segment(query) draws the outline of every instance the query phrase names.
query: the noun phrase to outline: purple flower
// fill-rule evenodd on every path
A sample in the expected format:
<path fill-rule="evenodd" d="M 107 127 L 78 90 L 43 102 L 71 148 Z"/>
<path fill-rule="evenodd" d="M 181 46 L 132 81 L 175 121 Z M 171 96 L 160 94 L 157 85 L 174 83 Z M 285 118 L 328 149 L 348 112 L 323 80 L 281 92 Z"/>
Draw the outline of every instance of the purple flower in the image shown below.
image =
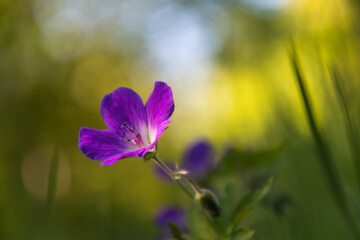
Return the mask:
<path fill-rule="evenodd" d="M 158 238 L 159 240 L 172 238 L 171 237 L 172 235 L 167 223 L 169 221 L 174 224 L 184 233 L 188 232 L 186 225 L 186 214 L 185 210 L 180 207 L 176 206 L 166 206 L 159 210 L 159 211 L 155 218 L 155 223 L 159 230 Z"/>
<path fill-rule="evenodd" d="M 80 129 L 79 140 L 79 149 L 90 159 L 104 161 L 99 165 L 111 165 L 123 158 L 130 157 L 144 157 L 148 153 L 156 153 L 156 144 L 168 124 L 173 121 L 168 120 L 174 111 L 174 106 L 173 95 L 171 89 L 166 83 L 160 82 L 155 82 L 154 90 L 150 95 L 145 106 L 138 94 L 129 88 L 121 87 L 109 94 L 105 95 L 101 102 L 100 111 L 108 130 L 98 130 L 85 127 Z"/>
<path fill-rule="evenodd" d="M 214 156 L 214 150 L 211 143 L 206 140 L 198 140 L 191 144 L 186 150 L 181 163 L 180 164 L 180 169 L 187 170 L 190 176 L 194 178 L 199 178 L 205 175 L 214 168 L 215 157 Z M 162 180 L 171 180 L 167 173 L 162 169 L 156 166 L 155 170 L 155 174 Z M 175 170 L 175 166 L 171 163 L 167 163 L 166 165 L 173 170 Z"/>

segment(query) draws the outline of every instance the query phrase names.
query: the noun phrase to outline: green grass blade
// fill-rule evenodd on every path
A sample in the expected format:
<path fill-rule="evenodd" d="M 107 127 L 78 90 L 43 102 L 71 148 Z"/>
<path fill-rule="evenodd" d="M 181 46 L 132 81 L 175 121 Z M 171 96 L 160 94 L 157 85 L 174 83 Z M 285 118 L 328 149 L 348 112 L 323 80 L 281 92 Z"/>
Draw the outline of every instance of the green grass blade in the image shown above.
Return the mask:
<path fill-rule="evenodd" d="M 319 155 L 319 159 L 324 173 L 329 183 L 329 185 L 335 200 L 349 226 L 357 237 L 357 239 L 360 239 L 360 235 L 354 222 L 353 221 L 350 209 L 348 205 L 345 192 L 337 169 L 334 161 L 331 155 L 330 149 L 328 147 L 316 123 L 314 112 L 312 106 L 308 92 L 306 88 L 305 81 L 302 73 L 300 67 L 298 59 L 294 45 L 291 45 L 290 57 L 292 65 L 300 91 L 311 133 L 313 137 L 318 150 Z"/>
<path fill-rule="evenodd" d="M 335 89 L 339 104 L 345 116 L 345 123 L 348 141 L 349 143 L 354 165 L 355 166 L 356 174 L 358 182 L 360 188 L 360 151 L 359 144 L 360 140 L 358 132 L 352 119 L 352 116 L 344 90 L 340 75 L 338 69 L 334 66 L 333 66 L 330 73 L 333 84 Z"/>
<path fill-rule="evenodd" d="M 356 201 L 354 196 L 350 190 L 348 188 L 348 193 L 350 201 L 351 204 L 354 210 L 354 213 L 358 221 L 360 222 L 360 207 L 358 202 Z"/>
<path fill-rule="evenodd" d="M 55 199 L 57 184 L 58 169 L 59 161 L 59 147 L 57 146 L 55 146 L 52 158 L 51 163 L 49 174 L 48 183 L 47 195 L 46 204 L 46 209 L 49 215 L 50 213 Z"/>

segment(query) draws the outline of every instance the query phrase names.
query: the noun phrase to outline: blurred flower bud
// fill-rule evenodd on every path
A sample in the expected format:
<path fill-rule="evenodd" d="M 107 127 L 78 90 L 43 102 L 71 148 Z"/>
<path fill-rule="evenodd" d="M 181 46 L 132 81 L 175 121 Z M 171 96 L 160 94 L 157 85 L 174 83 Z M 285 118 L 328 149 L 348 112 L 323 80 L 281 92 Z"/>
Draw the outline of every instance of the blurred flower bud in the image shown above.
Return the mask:
<path fill-rule="evenodd" d="M 221 211 L 218 200 L 217 199 L 215 195 L 210 191 L 206 189 L 203 189 L 201 192 L 196 194 L 195 198 L 202 208 L 206 210 L 211 216 L 215 218 L 220 216 Z"/>

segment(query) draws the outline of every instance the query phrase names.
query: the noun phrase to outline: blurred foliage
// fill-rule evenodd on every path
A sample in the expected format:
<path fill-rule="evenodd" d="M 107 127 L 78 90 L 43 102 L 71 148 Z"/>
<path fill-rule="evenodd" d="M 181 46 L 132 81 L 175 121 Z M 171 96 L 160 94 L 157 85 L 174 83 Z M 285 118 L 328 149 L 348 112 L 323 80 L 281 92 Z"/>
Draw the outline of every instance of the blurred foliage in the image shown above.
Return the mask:
<path fill-rule="evenodd" d="M 249 150 L 243 149 L 230 149 L 224 157 L 222 161 L 223 161 L 223 167 L 225 171 L 233 171 L 237 167 L 254 168 L 259 167 L 263 165 L 276 159 L 283 149 L 283 146 L 275 146 L 277 147 L 272 147 L 268 149 L 259 149 L 255 150 L 247 149 Z M 236 161 L 233 160 L 236 159 Z"/>
<path fill-rule="evenodd" d="M 239 200 L 235 197 L 236 193 L 234 185 L 228 184 L 226 187 L 225 193 L 221 195 L 220 205 L 221 214 L 213 218 L 206 218 L 212 214 L 207 215 L 196 205 L 200 205 L 199 202 L 191 206 L 188 212 L 188 226 L 190 230 L 190 236 L 182 237 L 181 231 L 173 225 L 169 224 L 171 230 L 175 239 L 212 239 L 243 240 L 250 239 L 254 235 L 254 231 L 246 229 L 240 226 L 240 224 L 247 214 L 249 214 L 253 209 L 266 195 L 270 190 L 273 180 L 271 177 L 265 185 L 258 189 L 243 196 Z"/>
<path fill-rule="evenodd" d="M 257 204 L 261 201 L 270 190 L 272 183 L 273 179 L 271 177 L 270 179 L 266 185 L 259 190 L 253 193 L 251 193 L 245 196 L 237 205 L 235 210 L 230 212 L 234 213 L 233 214 L 232 221 L 233 225 L 232 229 L 236 229 L 237 226 L 241 221 L 255 206 Z M 234 232 L 233 230 L 232 233 Z"/>
<path fill-rule="evenodd" d="M 132 87 L 143 97 L 148 96 L 156 79 L 167 82 L 173 89 L 176 107 L 173 117 L 174 121 L 159 142 L 159 153 L 162 158 L 179 161 L 186 146 L 193 138 L 204 137 L 210 139 L 219 149 L 226 145 L 234 149 L 233 156 L 222 163 L 229 173 L 217 178 L 215 186 L 229 206 L 237 205 L 225 196 L 229 184 L 241 185 L 233 193 L 235 199 L 239 199 L 251 189 L 250 179 L 264 175 L 274 175 L 274 187 L 262 205 L 242 220 L 242 226 L 255 230 L 254 239 L 351 239 L 351 233 L 334 201 L 318 161 L 315 145 L 308 127 L 301 97 L 288 56 L 288 44 L 290 37 L 295 42 L 319 129 L 324 136 L 344 187 L 352 192 L 349 206 L 359 206 L 360 194 L 353 162 L 359 140 L 348 136 L 349 120 L 330 77 L 335 65 L 351 122 L 351 131 L 358 135 L 360 110 L 359 78 L 360 46 L 359 1 L 289 0 L 164 1 L 116 0 L 1 0 L 0 5 L 0 186 L 3 193 L 0 199 L 0 239 L 154 239 L 156 229 L 151 222 L 158 207 L 170 201 L 183 205 L 188 201 L 174 185 L 160 183 L 152 177 L 150 162 L 145 163 L 139 159 L 126 159 L 110 167 L 99 167 L 98 163 L 85 158 L 77 148 L 78 132 L 81 126 L 105 128 L 99 112 L 100 102 L 103 96 L 120 86 Z M 287 200 L 288 195 L 292 203 L 280 218 L 275 209 Z M 253 234 L 238 228 L 239 238 Z M 50 215 L 47 204 L 52 205 Z"/>

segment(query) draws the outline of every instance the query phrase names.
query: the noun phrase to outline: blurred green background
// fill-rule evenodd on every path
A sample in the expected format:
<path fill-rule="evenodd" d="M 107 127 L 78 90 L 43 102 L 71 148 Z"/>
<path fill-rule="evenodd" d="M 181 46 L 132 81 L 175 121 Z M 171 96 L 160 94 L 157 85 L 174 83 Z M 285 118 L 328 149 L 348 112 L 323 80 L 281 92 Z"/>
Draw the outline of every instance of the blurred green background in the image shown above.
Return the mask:
<path fill-rule="evenodd" d="M 237 172 L 239 184 L 244 195 L 248 189 L 247 176 L 273 175 L 275 180 L 273 190 L 284 192 L 291 197 L 292 203 L 280 217 L 265 205 L 257 207 L 246 220 L 246 225 L 256 231 L 253 239 L 350 239 L 349 230 L 336 204 L 318 159 L 317 150 L 308 125 L 304 107 L 289 56 L 290 38 L 294 41 L 309 92 L 317 123 L 330 147 L 346 191 L 352 194 L 354 202 L 360 203 L 359 185 L 356 180 L 351 145 L 360 147 L 356 137 L 349 141 L 347 131 L 348 119 L 331 78 L 332 67 L 337 67 L 355 134 L 359 125 L 360 104 L 359 83 L 360 41 L 359 0 L 226 0 L 222 1 L 162 0 L 0 0 L 0 7 L 0 215 L 0 239 L 154 239 L 157 230 L 153 223 L 153 216 L 165 203 L 175 203 L 185 206 L 188 202 L 185 195 L 174 185 L 160 182 L 153 174 L 153 163 L 137 159 L 125 159 L 109 167 L 99 167 L 99 162 L 87 159 L 77 147 L 79 129 L 83 126 L 99 129 L 106 129 L 99 112 L 100 101 L 104 95 L 121 86 L 132 88 L 141 95 L 145 103 L 156 80 L 165 81 L 172 87 L 176 106 L 170 127 L 161 138 L 158 145 L 160 159 L 179 161 L 188 144 L 199 138 L 209 139 L 220 154 L 226 145 L 251 151 L 279 145 L 285 146 L 276 160 L 257 168 L 243 169 Z M 58 168 L 50 175 L 51 163 L 56 161 L 57 151 L 59 157 Z M 225 176 L 217 184 L 226 184 Z"/>

